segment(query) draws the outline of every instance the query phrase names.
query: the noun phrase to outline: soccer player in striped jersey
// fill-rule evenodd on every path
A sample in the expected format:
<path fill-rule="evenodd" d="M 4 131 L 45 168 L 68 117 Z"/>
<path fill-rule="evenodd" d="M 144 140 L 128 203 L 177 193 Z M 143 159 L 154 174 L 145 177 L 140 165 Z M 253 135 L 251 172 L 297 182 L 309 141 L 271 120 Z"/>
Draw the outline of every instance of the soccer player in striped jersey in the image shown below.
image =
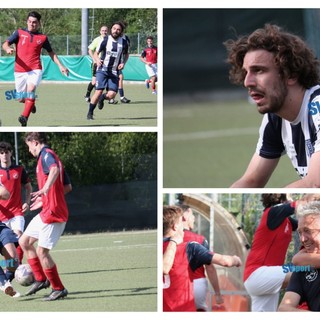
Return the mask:
<path fill-rule="evenodd" d="M 281 156 L 286 153 L 289 157 L 294 167 L 301 179 L 288 184 L 287 187 L 320 187 L 320 133 L 319 129 L 320 121 L 320 90 L 319 61 L 312 51 L 300 37 L 284 31 L 276 25 L 266 24 L 263 28 L 255 30 L 251 35 L 241 37 L 236 40 L 229 40 L 225 42 L 228 53 L 228 61 L 231 65 L 230 78 L 234 83 L 244 85 L 248 90 L 250 96 L 256 104 L 258 111 L 264 115 L 259 133 L 260 135 L 255 153 L 242 177 L 231 185 L 234 187 L 264 187 L 267 183 L 278 163 Z"/>
<path fill-rule="evenodd" d="M 110 101 L 112 99 L 116 96 L 118 90 L 119 80 L 119 71 L 123 69 L 127 61 L 128 43 L 122 36 L 124 28 L 123 24 L 120 22 L 114 22 L 111 28 L 111 34 L 104 38 L 99 47 L 94 53 L 94 57 L 97 64 L 96 81 L 96 90 L 91 99 L 87 116 L 87 120 L 93 120 L 93 113 L 99 101 L 99 109 L 103 109 L 103 99 L 105 98 Z M 99 100 L 105 88 L 108 88 L 107 93 Z"/>
<path fill-rule="evenodd" d="M 18 120 L 22 126 L 27 126 L 27 122 L 31 112 L 35 113 L 35 101 L 36 97 L 35 92 L 41 81 L 43 72 L 42 70 L 41 55 L 42 48 L 46 49 L 50 57 L 58 66 L 61 72 L 68 76 L 69 72 L 67 68 L 63 66 L 58 57 L 52 49 L 47 36 L 39 32 L 41 16 L 38 12 L 34 11 L 28 13 L 27 22 L 27 29 L 17 29 L 3 44 L 3 50 L 8 54 L 14 54 L 14 49 L 10 46 L 15 43 L 16 49 L 16 54 L 14 70 L 15 81 L 15 85 L 17 93 L 17 100 L 24 103 L 24 109 Z"/>
<path fill-rule="evenodd" d="M 91 43 L 88 47 L 88 52 L 92 60 L 91 69 L 92 67 L 92 80 L 89 82 L 85 96 L 85 100 L 86 102 L 90 102 L 90 96 L 92 91 L 95 86 L 96 82 L 96 73 L 97 65 L 95 62 L 94 57 L 94 53 L 102 41 L 107 35 L 108 31 L 108 27 L 106 25 L 102 25 L 100 29 L 100 36 L 96 37 Z"/>

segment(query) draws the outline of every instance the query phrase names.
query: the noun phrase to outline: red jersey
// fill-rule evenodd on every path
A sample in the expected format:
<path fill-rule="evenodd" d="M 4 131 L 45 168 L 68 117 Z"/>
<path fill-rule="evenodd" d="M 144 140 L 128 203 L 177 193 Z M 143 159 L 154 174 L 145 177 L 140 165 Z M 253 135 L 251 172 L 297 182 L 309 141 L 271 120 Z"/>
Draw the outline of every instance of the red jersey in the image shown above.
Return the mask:
<path fill-rule="evenodd" d="M 141 57 L 145 58 L 146 62 L 151 62 L 149 63 L 156 64 L 157 62 L 157 47 L 155 46 L 150 46 L 152 47 L 148 47 L 144 48 L 144 49 L 141 54 Z"/>
<path fill-rule="evenodd" d="M 286 206 L 289 215 L 294 213 L 295 201 L 291 205 L 287 204 L 266 208 L 263 213 L 260 223 L 254 235 L 252 246 L 251 250 L 247 258 L 244 273 L 244 281 L 257 269 L 262 266 L 280 266 L 284 264 L 287 250 L 292 238 L 292 225 L 288 217 L 285 218 L 279 226 L 271 230 L 267 225 L 267 220 L 271 209 L 279 208 L 280 210 Z"/>
<path fill-rule="evenodd" d="M 32 33 L 25 29 L 18 29 L 6 40 L 10 45 L 14 43 L 16 46 L 16 54 L 14 70 L 16 72 L 26 72 L 39 69 L 42 69 L 41 59 L 40 55 L 43 47 L 49 52 L 52 52 L 52 48 L 46 35 L 39 33 Z"/>
<path fill-rule="evenodd" d="M 43 204 L 42 209 L 40 213 L 41 218 L 44 223 L 65 222 L 68 220 L 68 210 L 64 194 L 64 169 L 62 164 L 60 160 L 54 151 L 45 146 L 41 150 L 38 158 L 37 169 L 36 167 L 38 186 L 39 190 L 42 189 L 46 182 L 49 174 L 50 168 L 57 166 L 59 169 L 59 175 L 51 187 L 46 195 L 42 195 L 42 200 Z"/>
<path fill-rule="evenodd" d="M 184 236 L 183 241 L 186 242 L 190 242 L 194 241 L 204 246 L 208 249 L 208 243 L 205 237 L 199 234 L 193 232 L 189 230 L 184 230 Z M 190 277 L 192 281 L 196 279 L 202 278 L 206 278 L 204 265 L 203 267 L 203 265 L 199 267 L 194 271 L 193 272 L 190 268 Z"/>
<path fill-rule="evenodd" d="M 4 168 L 0 167 L 0 181 L 6 188 L 10 193 L 10 198 L 7 200 L 0 200 L 0 221 L 6 221 L 13 218 L 15 216 L 23 216 L 22 209 L 22 201 L 21 194 L 22 190 L 21 186 L 26 184 L 30 182 L 30 179 L 26 171 L 23 166 L 12 165 L 8 168 Z"/>
<path fill-rule="evenodd" d="M 195 307 L 193 289 L 193 284 L 189 276 L 189 264 L 186 247 L 187 247 L 188 243 L 184 242 L 184 243 L 177 245 L 176 253 L 173 265 L 168 275 L 164 276 L 163 303 L 163 311 L 196 311 Z M 170 241 L 163 241 L 163 251 L 164 253 Z"/>

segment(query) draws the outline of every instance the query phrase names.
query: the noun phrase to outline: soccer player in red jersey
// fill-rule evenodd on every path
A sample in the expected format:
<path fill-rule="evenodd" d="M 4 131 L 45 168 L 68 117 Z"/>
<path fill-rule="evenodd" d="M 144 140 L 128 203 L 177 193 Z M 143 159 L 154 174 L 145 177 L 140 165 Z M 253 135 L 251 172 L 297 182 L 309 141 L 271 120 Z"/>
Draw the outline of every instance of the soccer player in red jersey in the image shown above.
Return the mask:
<path fill-rule="evenodd" d="M 31 112 L 35 112 L 35 92 L 37 87 L 40 83 L 42 76 L 41 52 L 43 48 L 47 50 L 50 57 L 58 66 L 61 72 L 68 76 L 69 70 L 62 65 L 58 57 L 52 49 L 47 36 L 39 32 L 41 16 L 37 11 L 32 11 L 28 13 L 27 22 L 27 29 L 18 29 L 4 42 L 2 48 L 8 54 L 14 54 L 14 49 L 10 46 L 15 43 L 16 52 L 15 65 L 14 69 L 15 83 L 17 94 L 17 99 L 25 104 L 23 113 L 18 119 L 22 127 L 26 125 Z"/>
<path fill-rule="evenodd" d="M 147 39 L 147 45 L 144 49 L 141 54 L 140 59 L 146 66 L 146 70 L 148 74 L 149 78 L 145 81 L 146 83 L 146 87 L 149 89 L 151 83 L 151 85 L 153 95 L 157 93 L 156 89 L 157 75 L 157 51 L 158 51 L 157 47 L 153 45 L 153 40 L 154 40 L 152 36 L 148 36 Z"/>
<path fill-rule="evenodd" d="M 10 193 L 10 199 L 0 201 L 0 220 L 13 230 L 15 234 L 19 237 L 21 236 L 24 230 L 25 223 L 24 214 L 30 207 L 31 192 L 32 190 L 31 181 L 27 172 L 23 166 L 12 163 L 12 145 L 6 142 L 0 142 L 0 180 Z M 17 250 L 20 263 L 22 262 L 23 256 L 23 252 L 18 245 Z M 25 196 L 24 197 L 24 201 L 22 204 L 22 187 L 23 187 Z M 14 277 L 13 273 L 10 278 Z"/>
<path fill-rule="evenodd" d="M 215 266 L 211 264 L 199 266 L 199 267 L 190 273 L 191 279 L 193 282 L 195 302 L 197 311 L 208 311 L 207 299 L 208 285 L 207 276 L 214 290 L 215 294 L 215 299 L 217 304 L 221 304 L 224 302 L 220 292 L 220 288 L 219 283 L 217 272 Z M 203 235 L 193 232 L 194 226 L 195 217 L 191 208 L 187 205 L 182 204 L 183 205 L 179 205 L 183 212 L 183 219 L 184 235 L 183 242 L 189 242 L 194 241 L 200 244 L 209 249 L 209 245 L 207 239 Z"/>
<path fill-rule="evenodd" d="M 263 312 L 276 311 L 278 306 L 280 290 L 286 287 L 291 276 L 291 272 L 285 273 L 282 267 L 285 261 L 287 250 L 292 238 L 292 231 L 297 230 L 297 220 L 291 217 L 295 212 L 295 207 L 299 201 L 289 201 L 286 194 L 262 194 L 262 202 L 265 208 L 258 227 L 254 235 L 252 247 L 246 261 L 244 272 L 244 285 L 251 298 L 252 305 L 250 311 L 261 311 Z"/>
<path fill-rule="evenodd" d="M 241 266 L 241 261 L 239 257 L 235 256 L 223 255 L 211 252 L 208 249 L 196 242 L 183 242 L 183 232 L 182 211 L 180 207 L 174 206 L 165 206 L 163 209 L 163 283 L 163 311 L 196 311 L 193 288 L 193 284 L 189 274 L 189 268 L 193 271 L 202 265 L 215 263 L 226 267 Z"/>
<path fill-rule="evenodd" d="M 34 217 L 19 240 L 19 242 L 27 257 L 28 262 L 32 269 L 36 280 L 26 295 L 31 295 L 42 289 L 48 288 L 51 283 L 52 289 L 51 294 L 43 300 L 50 301 L 66 297 L 68 292 L 61 281 L 56 265 L 49 252 L 57 243 L 65 228 L 66 223 L 68 219 L 68 208 L 65 200 L 64 169 L 60 160 L 53 150 L 46 145 L 46 138 L 43 133 L 35 132 L 28 132 L 25 137 L 25 141 L 32 155 L 37 158 L 37 170 L 38 191 L 32 193 L 32 201 L 36 201 L 40 196 L 42 200 L 42 208 L 40 213 Z M 33 246 L 37 240 L 38 244 L 37 249 Z"/>

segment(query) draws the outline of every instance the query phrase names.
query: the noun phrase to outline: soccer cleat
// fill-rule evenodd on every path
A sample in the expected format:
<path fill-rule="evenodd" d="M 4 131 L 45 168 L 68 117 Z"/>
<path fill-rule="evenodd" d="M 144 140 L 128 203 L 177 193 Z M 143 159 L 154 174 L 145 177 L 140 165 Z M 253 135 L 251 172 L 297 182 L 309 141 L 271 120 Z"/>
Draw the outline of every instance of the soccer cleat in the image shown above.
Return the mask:
<path fill-rule="evenodd" d="M 120 99 L 121 101 L 121 103 L 129 103 L 132 101 L 130 100 L 125 97 L 124 97 Z"/>
<path fill-rule="evenodd" d="M 31 111 L 31 112 L 35 114 L 36 112 L 36 106 L 34 105 Z"/>
<path fill-rule="evenodd" d="M 110 99 L 108 103 L 111 104 L 116 104 L 119 102 L 117 100 L 111 99 Z"/>
<path fill-rule="evenodd" d="M 25 116 L 21 115 L 18 119 L 18 120 L 20 123 L 22 127 L 26 127 L 27 125 L 27 120 L 28 120 Z"/>
<path fill-rule="evenodd" d="M 90 100 L 91 102 L 90 96 L 84 96 L 86 102 L 90 103 Z"/>
<path fill-rule="evenodd" d="M 94 114 L 88 113 L 87 116 L 87 120 L 94 120 L 93 115 Z"/>
<path fill-rule="evenodd" d="M 157 94 L 157 91 L 155 90 L 151 92 L 153 93 L 151 94 Z"/>
<path fill-rule="evenodd" d="M 62 290 L 52 290 L 52 291 L 49 296 L 46 297 L 42 300 L 47 301 L 52 301 L 65 298 L 68 294 L 68 292 L 65 288 Z"/>
<path fill-rule="evenodd" d="M 145 81 L 146 88 L 149 89 L 150 85 L 149 87 L 149 81 L 147 78 Z"/>
<path fill-rule="evenodd" d="M 44 289 L 48 289 L 46 288 L 50 287 L 50 283 L 48 279 L 44 280 L 46 281 L 35 281 L 32 285 L 30 289 L 26 292 L 26 296 L 34 294 L 40 290 Z"/>
<path fill-rule="evenodd" d="M 3 290 L 5 294 L 10 296 L 14 298 L 20 297 L 22 295 L 14 289 L 11 284 L 10 281 L 6 281 L 6 283 L 1 288 L 2 292 Z"/>

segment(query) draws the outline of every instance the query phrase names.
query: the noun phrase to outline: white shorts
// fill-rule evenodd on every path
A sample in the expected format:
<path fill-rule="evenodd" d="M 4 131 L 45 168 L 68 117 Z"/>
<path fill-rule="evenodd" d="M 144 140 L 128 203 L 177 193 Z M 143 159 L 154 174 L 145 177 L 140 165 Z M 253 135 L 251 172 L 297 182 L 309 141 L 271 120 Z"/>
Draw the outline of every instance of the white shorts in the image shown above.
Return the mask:
<path fill-rule="evenodd" d="M 14 72 L 15 82 L 15 86 L 17 93 L 24 92 L 28 91 L 27 90 L 27 86 L 28 84 L 32 84 L 37 87 L 40 83 L 42 78 L 43 71 L 36 69 L 38 70 L 34 70 L 27 72 Z"/>
<path fill-rule="evenodd" d="M 26 235 L 38 239 L 38 246 L 49 249 L 51 250 L 57 243 L 65 228 L 66 222 L 60 223 L 55 223 L 47 224 L 42 221 L 40 215 L 38 214 L 31 220 L 26 229 L 24 233 Z"/>
<path fill-rule="evenodd" d="M 157 64 L 153 64 L 149 65 L 146 64 L 146 70 L 149 77 L 156 76 L 157 76 Z"/>
<path fill-rule="evenodd" d="M 195 301 L 196 309 L 208 310 L 207 299 L 208 282 L 206 278 L 198 278 L 200 279 L 196 279 L 193 281 L 194 291 L 194 297 Z"/>
<path fill-rule="evenodd" d="M 4 221 L 1 222 L 5 223 L 11 230 L 18 230 L 22 232 L 24 231 L 25 221 L 24 217 L 22 216 L 16 216 L 8 220 Z"/>
<path fill-rule="evenodd" d="M 283 272 L 282 266 L 263 266 L 254 271 L 244 283 L 246 289 L 251 298 L 252 305 L 251 307 L 251 311 L 265 312 L 276 311 L 278 307 L 279 299 L 279 294 L 282 286 L 285 279 L 286 273 Z"/>

